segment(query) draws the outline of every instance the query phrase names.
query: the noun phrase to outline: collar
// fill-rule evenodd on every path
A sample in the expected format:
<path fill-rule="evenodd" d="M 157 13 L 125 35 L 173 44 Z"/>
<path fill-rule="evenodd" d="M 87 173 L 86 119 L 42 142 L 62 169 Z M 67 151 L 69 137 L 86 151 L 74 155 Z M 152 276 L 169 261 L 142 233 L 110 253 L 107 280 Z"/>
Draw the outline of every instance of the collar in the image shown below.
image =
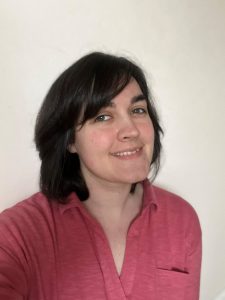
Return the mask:
<path fill-rule="evenodd" d="M 147 207 L 152 207 L 152 206 L 156 208 L 158 207 L 158 203 L 157 198 L 155 192 L 155 188 L 152 184 L 148 179 L 145 179 L 142 184 L 143 184 L 143 202 L 142 211 Z M 78 208 L 82 210 L 84 210 L 84 207 L 75 192 L 72 192 L 68 197 L 68 202 L 65 204 L 59 204 L 59 209 L 61 214 L 62 214 L 66 211 L 74 208 Z"/>
<path fill-rule="evenodd" d="M 152 184 L 152 183 L 147 179 L 143 181 L 143 205 L 142 210 L 143 210 L 147 207 L 152 207 L 157 208 L 158 206 L 158 202 L 155 191 L 155 187 Z"/>
<path fill-rule="evenodd" d="M 59 203 L 59 209 L 61 214 L 63 214 L 65 211 L 70 210 L 74 208 L 78 208 L 83 209 L 83 206 L 80 200 L 76 194 L 77 193 L 73 192 L 68 196 L 67 201 L 67 203 L 65 204 Z"/>

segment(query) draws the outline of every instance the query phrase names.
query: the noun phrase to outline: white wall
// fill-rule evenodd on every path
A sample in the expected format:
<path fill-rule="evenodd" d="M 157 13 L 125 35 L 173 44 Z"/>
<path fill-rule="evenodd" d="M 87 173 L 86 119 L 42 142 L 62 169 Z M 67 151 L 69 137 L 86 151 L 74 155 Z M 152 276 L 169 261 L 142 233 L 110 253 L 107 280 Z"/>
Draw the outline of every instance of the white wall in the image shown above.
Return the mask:
<path fill-rule="evenodd" d="M 116 0 L 112 1 L 98 0 L 19 0 L 0 0 L 0 76 L 1 87 L 0 110 L 0 211 L 38 190 L 38 181 L 39 162 L 32 139 L 36 113 L 47 90 L 52 82 L 62 70 L 82 55 L 91 50 L 103 50 L 128 55 L 137 60 L 148 72 L 165 131 L 163 165 L 157 183 L 183 196 L 196 208 L 202 224 L 204 249 L 201 294 L 201 300 L 212 300 L 225 286 L 225 188 L 223 183 L 225 178 L 225 143 L 224 139 L 225 95 L 225 0 Z"/>

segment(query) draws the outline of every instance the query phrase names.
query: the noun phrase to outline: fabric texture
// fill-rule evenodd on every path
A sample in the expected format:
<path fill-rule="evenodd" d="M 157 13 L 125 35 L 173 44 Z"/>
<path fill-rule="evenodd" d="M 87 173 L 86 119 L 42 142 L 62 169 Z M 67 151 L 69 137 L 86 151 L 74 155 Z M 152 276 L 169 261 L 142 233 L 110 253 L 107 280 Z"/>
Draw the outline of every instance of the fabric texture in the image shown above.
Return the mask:
<path fill-rule="evenodd" d="M 201 259 L 201 231 L 197 215 L 191 205 L 179 197 L 162 189 L 153 186 L 146 180 L 144 186 L 143 206 L 140 213 L 130 226 L 127 236 L 125 256 L 120 277 L 117 272 L 109 244 L 101 227 L 96 220 L 92 218 L 74 193 L 70 194 L 68 204 L 62 204 L 52 201 L 48 201 L 42 193 L 38 193 L 0 214 L 0 300 L 76 300 L 124 300 L 128 299 L 137 300 L 199 300 L 199 286 Z"/>

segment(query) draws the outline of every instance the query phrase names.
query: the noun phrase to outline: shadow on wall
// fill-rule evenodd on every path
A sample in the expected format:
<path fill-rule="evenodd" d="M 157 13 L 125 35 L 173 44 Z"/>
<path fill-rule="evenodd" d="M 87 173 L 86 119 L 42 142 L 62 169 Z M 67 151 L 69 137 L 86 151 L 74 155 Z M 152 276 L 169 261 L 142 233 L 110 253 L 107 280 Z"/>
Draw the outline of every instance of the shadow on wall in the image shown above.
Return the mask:
<path fill-rule="evenodd" d="M 225 300 L 225 289 L 214 299 L 215 300 Z"/>

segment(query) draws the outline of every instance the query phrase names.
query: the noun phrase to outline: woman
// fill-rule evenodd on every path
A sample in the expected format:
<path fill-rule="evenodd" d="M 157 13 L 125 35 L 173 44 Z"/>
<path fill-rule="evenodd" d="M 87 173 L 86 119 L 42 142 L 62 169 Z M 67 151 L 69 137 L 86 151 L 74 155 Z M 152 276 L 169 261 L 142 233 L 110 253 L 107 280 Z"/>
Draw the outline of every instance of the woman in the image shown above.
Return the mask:
<path fill-rule="evenodd" d="M 79 60 L 58 77 L 50 89 L 39 112 L 35 130 L 35 140 L 41 161 L 40 192 L 2 213 L 0 219 L 0 300 L 13 299 L 51 300 L 98 299 L 123 300 L 127 299 L 198 300 L 201 257 L 201 232 L 197 216 L 192 207 L 178 196 L 153 186 L 147 179 L 149 173 L 155 177 L 159 167 L 161 145 L 160 138 L 162 131 L 142 70 L 128 59 L 100 53 L 92 53 Z"/>

